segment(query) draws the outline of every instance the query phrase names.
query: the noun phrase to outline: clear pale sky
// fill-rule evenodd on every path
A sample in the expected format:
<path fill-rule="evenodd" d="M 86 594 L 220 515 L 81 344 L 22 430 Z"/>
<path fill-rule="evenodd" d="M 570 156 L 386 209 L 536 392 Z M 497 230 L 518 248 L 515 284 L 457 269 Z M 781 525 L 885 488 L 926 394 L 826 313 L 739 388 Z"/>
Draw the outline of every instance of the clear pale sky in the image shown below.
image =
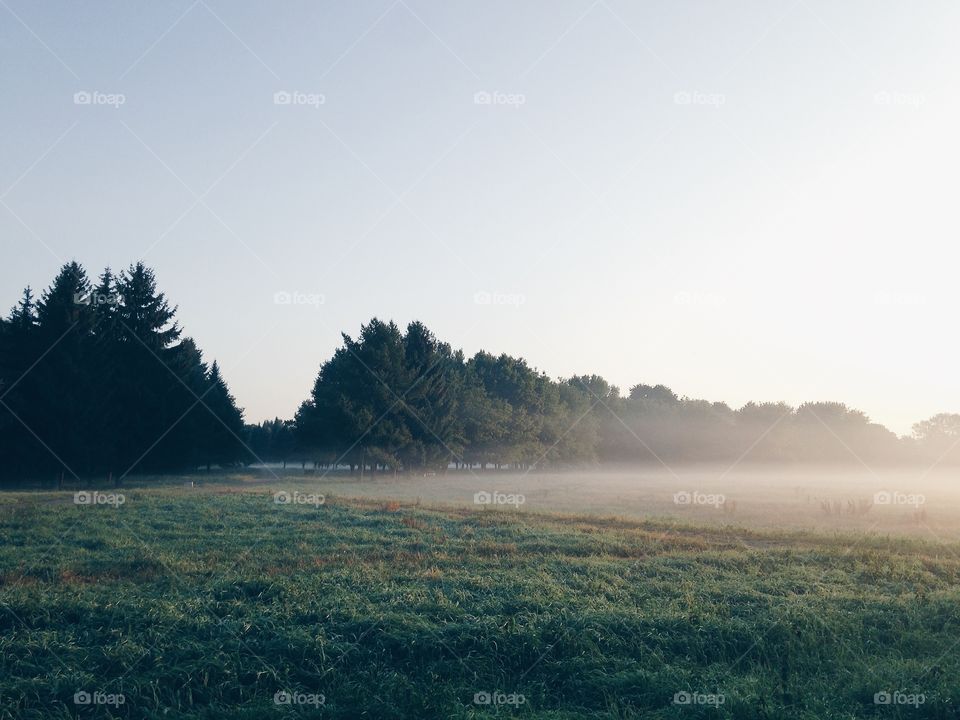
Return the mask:
<path fill-rule="evenodd" d="M 11 307 L 25 284 L 44 288 L 64 261 L 78 259 L 92 275 L 144 259 L 210 361 L 217 358 L 249 421 L 291 416 L 340 338 L 372 317 L 421 320 L 456 347 L 521 355 L 553 377 L 595 372 L 620 385 L 665 383 L 681 394 L 740 405 L 749 400 L 843 400 L 900 433 L 934 412 L 960 411 L 957 327 L 958 218 L 956 198 L 960 148 L 958 5 L 944 2 L 626 2 L 622 0 L 281 2 L 95 2 L 0 0 L 0 308 Z M 299 93 L 289 105 L 274 102 L 281 92 Z M 276 303 L 277 292 L 293 294 L 291 304 Z"/>

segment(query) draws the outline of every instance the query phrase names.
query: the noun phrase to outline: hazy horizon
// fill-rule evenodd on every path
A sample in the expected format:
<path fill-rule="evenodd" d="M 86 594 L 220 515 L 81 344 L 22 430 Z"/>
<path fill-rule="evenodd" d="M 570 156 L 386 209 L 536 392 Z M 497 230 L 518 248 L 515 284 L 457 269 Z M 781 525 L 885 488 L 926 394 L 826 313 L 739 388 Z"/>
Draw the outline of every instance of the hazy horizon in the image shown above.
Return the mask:
<path fill-rule="evenodd" d="M 187 334 L 196 338 L 209 362 L 216 358 L 248 421 L 291 416 L 312 385 L 321 362 L 371 317 L 424 323 L 454 347 L 520 356 L 552 377 L 595 372 L 619 387 L 663 383 L 682 395 L 724 402 L 836 400 L 855 407 L 899 434 L 938 412 L 960 411 L 960 385 L 949 383 L 956 346 L 945 330 L 955 307 L 951 281 L 958 250 L 948 241 L 957 224 L 947 192 L 960 147 L 953 128 L 960 106 L 949 77 L 960 53 L 949 33 L 960 9 L 876 3 L 836 7 L 823 2 L 748 3 L 735 8 L 615 2 L 497 3 L 455 8 L 427 2 L 371 2 L 342 7 L 191 2 L 84 7 L 5 0 L 0 5 L 0 73 L 6 92 L 0 129 L 9 138 L 0 167 L 1 309 L 5 313 L 27 283 L 40 293 L 64 262 L 75 258 L 93 275 L 143 259 L 155 271 Z"/>

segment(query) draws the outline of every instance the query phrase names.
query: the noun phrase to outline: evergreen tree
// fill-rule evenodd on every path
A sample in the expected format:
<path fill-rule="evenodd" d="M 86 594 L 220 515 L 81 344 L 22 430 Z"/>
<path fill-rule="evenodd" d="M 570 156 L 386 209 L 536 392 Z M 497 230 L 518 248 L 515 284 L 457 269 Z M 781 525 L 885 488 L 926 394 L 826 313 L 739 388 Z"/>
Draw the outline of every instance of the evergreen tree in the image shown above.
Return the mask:
<path fill-rule="evenodd" d="M 26 287 L 19 302 L 10 312 L 9 318 L 0 322 L 0 439 L 0 475 L 6 473 L 13 477 L 24 477 L 32 474 L 30 464 L 43 448 L 24 426 L 16 414 L 29 408 L 29 384 L 25 384 L 26 375 L 39 354 L 37 350 L 37 324 L 36 305 L 31 288 Z"/>
<path fill-rule="evenodd" d="M 218 363 L 214 361 L 206 379 L 207 389 L 204 394 L 205 420 L 208 427 L 202 435 L 201 457 L 209 470 L 211 463 L 223 467 L 231 466 L 247 458 L 248 454 L 243 441 L 244 425 L 242 412 L 237 406 L 221 374 Z"/>
<path fill-rule="evenodd" d="M 115 311 L 117 373 L 114 379 L 116 384 L 118 424 L 121 429 L 118 438 L 119 471 L 124 474 L 136 470 L 156 470 L 187 465 L 182 457 L 171 457 L 169 451 L 175 443 L 166 436 L 175 429 L 181 415 L 188 412 L 195 398 L 188 400 L 188 394 L 178 380 L 189 373 L 180 361 L 184 353 L 177 347 L 181 331 L 174 318 L 176 309 L 169 306 L 163 293 L 157 291 L 154 273 L 140 262 L 121 274 L 115 284 L 115 291 L 120 299 Z"/>
<path fill-rule="evenodd" d="M 157 289 L 154 273 L 140 262 L 117 277 L 107 268 L 92 287 L 81 265 L 67 262 L 37 302 L 29 286 L 6 319 L 0 318 L 0 478 L 54 478 L 113 474 L 117 480 L 129 472 L 176 470 L 194 467 L 200 462 L 227 465 L 244 460 L 242 416 L 217 365 L 208 370 L 193 339 L 182 338 L 175 311 Z"/>
<path fill-rule="evenodd" d="M 95 447 L 98 418 L 93 406 L 96 389 L 89 381 L 93 369 L 92 354 L 93 312 L 88 300 L 91 286 L 83 268 L 75 261 L 64 265 L 49 288 L 43 292 L 37 306 L 37 341 L 40 354 L 24 380 L 30 402 L 20 409 L 20 416 L 32 435 L 47 450 L 37 458 L 37 470 L 42 474 L 49 470 L 64 476 L 90 472 L 95 466 Z"/>

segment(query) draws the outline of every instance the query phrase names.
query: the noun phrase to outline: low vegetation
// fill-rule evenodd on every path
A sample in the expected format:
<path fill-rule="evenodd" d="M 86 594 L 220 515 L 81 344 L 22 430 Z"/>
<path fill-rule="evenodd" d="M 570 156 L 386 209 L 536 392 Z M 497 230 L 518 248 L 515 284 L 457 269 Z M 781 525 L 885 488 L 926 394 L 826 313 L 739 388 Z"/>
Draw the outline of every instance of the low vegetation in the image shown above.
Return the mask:
<path fill-rule="evenodd" d="M 0 718 L 110 717 L 259 719 L 264 717 L 405 718 L 517 716 L 535 718 L 948 718 L 957 717 L 960 546 L 867 535 L 833 536 L 726 528 L 699 528 L 670 521 L 415 506 L 408 502 L 344 500 L 301 491 L 276 500 L 278 488 L 186 487 L 113 488 L 78 505 L 68 493 L 6 493 L 0 499 L 0 701 Z"/>

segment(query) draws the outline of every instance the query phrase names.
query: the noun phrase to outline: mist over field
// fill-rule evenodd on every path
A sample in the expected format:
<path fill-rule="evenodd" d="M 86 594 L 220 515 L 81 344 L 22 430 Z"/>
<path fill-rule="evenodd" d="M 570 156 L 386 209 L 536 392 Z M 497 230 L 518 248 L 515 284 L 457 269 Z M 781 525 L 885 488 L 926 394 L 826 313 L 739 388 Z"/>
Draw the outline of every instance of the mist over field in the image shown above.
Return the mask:
<path fill-rule="evenodd" d="M 887 469 L 876 472 L 848 465 L 805 468 L 794 465 L 762 464 L 740 469 L 719 465 L 699 464 L 673 467 L 630 466 L 590 471 L 484 472 L 458 473 L 447 477 L 404 475 L 360 479 L 334 475 L 321 478 L 273 467 L 276 478 L 263 468 L 237 478 L 237 487 L 279 484 L 332 496 L 346 496 L 473 509 L 612 516 L 637 519 L 667 518 L 686 523 L 771 530 L 813 530 L 836 534 L 859 532 L 912 536 L 932 540 L 960 540 L 960 492 L 955 471 L 931 472 L 922 477 L 912 468 Z"/>
<path fill-rule="evenodd" d="M 778 0 L 719 3 L 613 0 L 359 0 L 343 3 L 184 0 L 81 3 L 0 0 L 0 580 L 0 720 L 330 718 L 859 720 L 960 718 L 960 386 L 958 376 L 956 167 L 960 166 L 959 5 Z"/>

